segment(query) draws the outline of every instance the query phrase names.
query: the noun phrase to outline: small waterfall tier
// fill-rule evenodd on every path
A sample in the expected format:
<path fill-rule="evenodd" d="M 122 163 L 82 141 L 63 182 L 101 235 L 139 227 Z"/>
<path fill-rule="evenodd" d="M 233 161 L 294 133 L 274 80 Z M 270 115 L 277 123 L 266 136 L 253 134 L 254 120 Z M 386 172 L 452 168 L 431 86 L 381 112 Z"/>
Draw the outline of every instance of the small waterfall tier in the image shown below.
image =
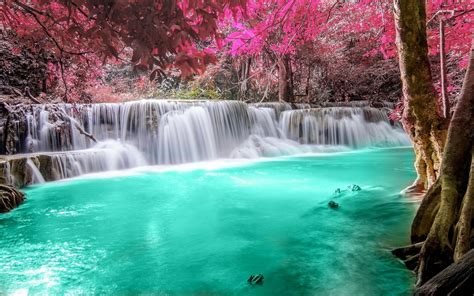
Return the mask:
<path fill-rule="evenodd" d="M 283 112 L 281 118 L 281 127 L 286 138 L 296 141 L 302 144 L 333 145 L 344 145 L 353 148 L 361 148 L 371 146 L 401 146 L 409 144 L 407 136 L 398 124 L 391 124 L 385 112 L 372 108 L 335 107 L 325 108 L 300 110 L 296 110 Z"/>
<path fill-rule="evenodd" d="M 390 121 L 384 110 L 367 107 L 344 107 L 312 108 L 304 104 L 299 105 L 280 103 L 247 104 L 236 101 L 184 101 L 142 100 L 124 103 L 32 105 L 23 108 L 20 116 L 12 117 L 2 129 L 3 134 L 0 138 L 1 154 L 19 154 L 32 153 L 49 157 L 53 177 L 43 179 L 57 179 L 80 175 L 84 173 L 127 168 L 142 165 L 176 164 L 225 158 L 249 158 L 315 152 L 327 152 L 376 146 L 410 146 L 410 141 L 399 125 Z M 30 183 L 42 180 L 38 173 L 42 169 L 37 167 L 32 174 Z M 35 163 L 34 159 L 24 165 L 31 168 Z"/>

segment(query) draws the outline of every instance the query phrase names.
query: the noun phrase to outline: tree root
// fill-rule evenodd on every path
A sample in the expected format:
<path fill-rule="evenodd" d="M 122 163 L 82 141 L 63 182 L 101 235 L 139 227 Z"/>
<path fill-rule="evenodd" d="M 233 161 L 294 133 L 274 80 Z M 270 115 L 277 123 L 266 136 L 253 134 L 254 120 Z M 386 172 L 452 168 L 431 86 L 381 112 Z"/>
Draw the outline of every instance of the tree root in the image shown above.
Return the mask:
<path fill-rule="evenodd" d="M 412 243 L 417 243 L 425 240 L 430 230 L 439 208 L 440 203 L 441 191 L 441 183 L 439 178 L 427 192 L 421 203 L 419 208 L 413 221 L 411 231 L 411 239 Z"/>
<path fill-rule="evenodd" d="M 415 291 L 414 295 L 473 295 L 474 291 L 474 285 L 471 284 L 474 282 L 474 250 L 472 250 L 466 254 L 456 263 L 452 264 L 447 268 L 435 276 Z"/>
<path fill-rule="evenodd" d="M 468 252 L 471 247 L 472 216 L 474 209 L 474 150 L 473 148 L 472 155 L 470 174 L 468 185 L 465 195 L 464 195 L 461 207 L 460 216 L 456 225 L 455 229 L 455 233 L 456 241 L 453 258 L 455 262 L 459 260 L 462 256 Z"/>
<path fill-rule="evenodd" d="M 392 254 L 403 260 L 404 260 L 414 255 L 419 254 L 424 242 L 420 242 L 410 245 L 402 247 L 392 250 Z"/>
<path fill-rule="evenodd" d="M 405 265 L 408 269 L 413 270 L 418 266 L 419 260 L 419 254 L 424 242 L 420 242 L 404 247 L 403 247 L 392 250 L 392 254 L 401 259 Z"/>
<path fill-rule="evenodd" d="M 472 225 L 471 225 L 474 194 L 474 171 L 472 154 L 474 141 L 474 39 L 471 48 L 469 65 L 467 69 L 460 96 L 448 130 L 448 138 L 444 152 L 438 182 L 441 188 L 439 206 L 419 256 L 418 277 L 417 287 L 422 285 L 433 277 L 472 248 L 471 237 Z M 417 239 L 426 233 L 426 227 L 430 224 L 433 207 L 428 204 L 437 204 L 430 199 L 420 207 L 412 229 L 412 238 Z"/>
<path fill-rule="evenodd" d="M 412 256 L 411 256 L 404 260 L 403 261 L 406 267 L 410 270 L 416 270 L 417 268 L 418 267 L 420 254 L 416 254 Z"/>
<path fill-rule="evenodd" d="M 25 91 L 28 96 L 34 103 L 38 104 L 42 104 L 42 102 L 40 101 L 31 94 L 29 87 L 27 87 L 26 86 Z"/>

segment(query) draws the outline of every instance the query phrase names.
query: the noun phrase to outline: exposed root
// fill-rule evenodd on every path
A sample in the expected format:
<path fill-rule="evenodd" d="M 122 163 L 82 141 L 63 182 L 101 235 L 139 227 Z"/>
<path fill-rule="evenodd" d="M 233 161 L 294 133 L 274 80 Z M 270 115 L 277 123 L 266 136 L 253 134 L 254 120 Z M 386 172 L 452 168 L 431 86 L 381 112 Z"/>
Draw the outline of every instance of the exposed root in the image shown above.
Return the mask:
<path fill-rule="evenodd" d="M 418 286 L 423 284 L 452 263 L 455 258 L 457 260 L 471 248 L 472 214 L 472 207 L 474 192 L 474 186 L 472 162 L 472 155 L 474 139 L 474 41 L 473 39 L 468 67 L 460 96 L 448 130 L 448 135 L 438 182 L 441 187 L 439 207 L 419 256 L 418 277 Z M 432 216 L 433 208 L 422 204 L 415 220 L 412 235 L 416 239 L 425 234 L 426 227 L 430 224 L 430 219 L 425 219 Z"/>
<path fill-rule="evenodd" d="M 395 249 L 391 253 L 396 256 L 402 260 L 408 269 L 413 270 L 418 266 L 419 260 L 419 254 L 424 242 L 420 242 L 407 246 Z"/>
<path fill-rule="evenodd" d="M 472 156 L 470 174 L 468 185 L 468 187 L 464 196 L 460 212 L 460 216 L 456 225 L 455 232 L 456 241 L 453 258 L 455 262 L 457 261 L 465 254 L 471 249 L 471 239 L 472 225 L 471 225 L 474 208 L 474 151 L 473 149 Z"/>
<path fill-rule="evenodd" d="M 417 243 L 425 240 L 429 233 L 434 220 L 438 211 L 440 203 L 441 191 L 441 183 L 438 179 L 431 188 L 427 192 L 420 205 L 412 224 L 411 235 L 411 239 L 412 243 Z"/>
<path fill-rule="evenodd" d="M 447 267 L 452 261 L 452 249 L 448 241 L 443 240 L 443 236 L 440 237 L 435 234 L 442 231 L 431 231 L 428 237 L 421 250 L 419 258 L 419 262 L 417 270 L 418 272 L 417 286 L 420 286 Z"/>
<path fill-rule="evenodd" d="M 419 253 L 422 247 L 424 242 L 420 242 L 407 246 L 402 247 L 392 250 L 392 254 L 398 257 L 403 260 L 404 260 L 410 257 Z"/>
<path fill-rule="evenodd" d="M 474 282 L 474 250 L 472 250 L 466 254 L 456 263 L 454 263 L 417 289 L 414 294 L 417 295 L 474 295 L 474 285 L 471 284 Z"/>
<path fill-rule="evenodd" d="M 415 255 L 409 257 L 405 260 L 403 260 L 404 263 L 406 267 L 410 270 L 415 270 L 417 267 L 419 263 L 419 254 L 415 254 Z"/>
<path fill-rule="evenodd" d="M 33 102 L 37 104 L 41 104 L 42 102 L 35 98 L 31 93 L 29 87 L 27 87 L 26 86 L 25 91 L 28 96 Z"/>

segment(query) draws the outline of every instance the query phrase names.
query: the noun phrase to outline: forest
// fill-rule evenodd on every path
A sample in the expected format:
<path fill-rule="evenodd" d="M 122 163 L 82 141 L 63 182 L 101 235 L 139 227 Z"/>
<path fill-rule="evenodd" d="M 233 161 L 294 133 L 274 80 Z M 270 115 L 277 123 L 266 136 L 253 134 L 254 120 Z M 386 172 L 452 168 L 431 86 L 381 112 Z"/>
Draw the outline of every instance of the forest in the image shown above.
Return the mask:
<path fill-rule="evenodd" d="M 469 0 L 262 0 L 4 0 L 0 2 L 0 209 L 0 244 L 0 294 L 45 294 L 281 295 L 469 295 L 474 293 L 474 90 L 474 3 Z"/>

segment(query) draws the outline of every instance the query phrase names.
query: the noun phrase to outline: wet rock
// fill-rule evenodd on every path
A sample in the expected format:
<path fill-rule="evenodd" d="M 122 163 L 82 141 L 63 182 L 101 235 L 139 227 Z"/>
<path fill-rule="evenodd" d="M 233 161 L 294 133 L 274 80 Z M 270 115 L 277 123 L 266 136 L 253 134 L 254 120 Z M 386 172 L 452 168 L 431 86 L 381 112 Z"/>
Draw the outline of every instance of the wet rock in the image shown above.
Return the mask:
<path fill-rule="evenodd" d="M 355 185 L 352 185 L 351 190 L 354 191 L 360 191 L 361 189 L 361 187 L 357 185 L 353 184 Z"/>
<path fill-rule="evenodd" d="M 22 203 L 24 202 L 25 198 L 23 193 L 19 191 L 15 188 L 11 186 L 5 185 L 1 185 L 0 183 L 0 213 L 5 213 L 10 211 L 17 207 Z"/>
<path fill-rule="evenodd" d="M 254 285 L 261 285 L 263 284 L 264 276 L 262 274 L 259 274 L 255 275 L 250 275 L 250 276 L 247 281 L 249 284 Z"/>
<path fill-rule="evenodd" d="M 334 201 L 329 201 L 328 205 L 329 207 L 334 209 L 339 207 L 339 204 Z"/>

